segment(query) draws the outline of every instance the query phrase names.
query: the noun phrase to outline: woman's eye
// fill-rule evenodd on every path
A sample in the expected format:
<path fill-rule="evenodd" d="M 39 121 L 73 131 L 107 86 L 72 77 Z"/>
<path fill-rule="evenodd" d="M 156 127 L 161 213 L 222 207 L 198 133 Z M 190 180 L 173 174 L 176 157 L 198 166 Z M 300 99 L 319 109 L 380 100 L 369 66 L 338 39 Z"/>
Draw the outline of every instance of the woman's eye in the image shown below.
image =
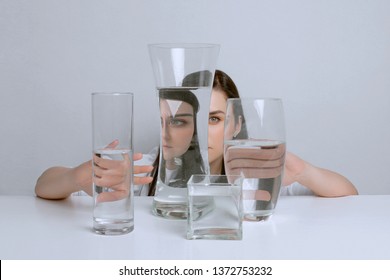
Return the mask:
<path fill-rule="evenodd" d="M 185 124 L 185 122 L 181 120 L 177 119 L 172 119 L 169 121 L 169 125 L 172 126 L 181 126 Z"/>
<path fill-rule="evenodd" d="M 209 117 L 209 122 L 212 123 L 217 123 L 221 120 L 217 117 Z"/>

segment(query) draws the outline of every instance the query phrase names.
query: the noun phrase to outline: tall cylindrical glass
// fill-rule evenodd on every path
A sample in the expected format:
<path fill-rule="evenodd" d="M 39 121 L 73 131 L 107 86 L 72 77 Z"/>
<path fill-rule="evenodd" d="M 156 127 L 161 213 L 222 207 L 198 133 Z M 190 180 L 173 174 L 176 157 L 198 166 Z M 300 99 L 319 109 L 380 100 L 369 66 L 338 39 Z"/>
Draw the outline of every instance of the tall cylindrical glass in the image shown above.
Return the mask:
<path fill-rule="evenodd" d="M 286 149 L 286 144 L 284 114 L 283 107 L 281 99 L 267 98 L 236 98 L 232 99 L 228 99 L 225 123 L 224 146 L 224 152 L 225 170 L 228 175 L 241 175 L 244 177 L 243 186 L 243 204 L 244 220 L 255 221 L 265 220 L 272 215 L 277 203 L 281 186 L 283 174 Z"/>
<path fill-rule="evenodd" d="M 183 219 L 187 218 L 187 182 L 192 174 L 209 174 L 208 151 L 208 118 L 211 94 L 215 69 L 219 52 L 219 45 L 209 44 L 154 44 L 149 46 L 149 52 L 152 64 L 157 90 L 161 120 L 159 166 L 156 190 L 153 202 L 153 214 L 168 218 Z M 210 206 L 206 200 L 200 200 L 197 205 L 199 217 L 209 210 Z"/>
<path fill-rule="evenodd" d="M 134 227 L 133 190 L 132 186 L 133 168 L 133 160 L 132 156 L 133 148 L 132 140 L 133 134 L 133 93 L 116 93 L 92 93 L 92 100 L 93 163 L 93 197 L 94 201 L 93 216 L 93 228 L 96 233 L 108 235 L 114 235 L 127 233 L 132 231 Z M 111 175 L 113 170 L 117 176 Z"/>

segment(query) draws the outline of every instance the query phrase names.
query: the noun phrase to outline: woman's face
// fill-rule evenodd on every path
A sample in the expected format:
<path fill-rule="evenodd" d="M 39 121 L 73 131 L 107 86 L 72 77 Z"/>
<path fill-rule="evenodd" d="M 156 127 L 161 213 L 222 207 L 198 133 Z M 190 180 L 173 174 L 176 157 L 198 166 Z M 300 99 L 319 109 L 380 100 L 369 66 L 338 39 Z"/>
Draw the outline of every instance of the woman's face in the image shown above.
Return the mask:
<path fill-rule="evenodd" d="M 189 149 L 194 132 L 194 114 L 193 107 L 188 103 L 178 100 L 160 99 L 161 124 L 162 130 L 162 138 L 163 156 L 165 160 L 171 160 L 184 154 Z"/>
<path fill-rule="evenodd" d="M 223 162 L 224 123 L 226 114 L 227 96 L 224 91 L 220 90 L 214 90 L 213 88 L 211 96 L 209 118 L 208 141 L 208 154 L 211 172 L 213 174 L 218 174 L 220 173 Z"/>

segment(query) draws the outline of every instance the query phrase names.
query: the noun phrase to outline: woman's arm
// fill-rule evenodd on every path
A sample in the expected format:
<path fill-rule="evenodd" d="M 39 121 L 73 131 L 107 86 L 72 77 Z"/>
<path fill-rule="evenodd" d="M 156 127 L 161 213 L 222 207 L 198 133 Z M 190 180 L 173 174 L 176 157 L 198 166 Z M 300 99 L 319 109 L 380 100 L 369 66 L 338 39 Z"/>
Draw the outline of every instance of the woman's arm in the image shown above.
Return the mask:
<path fill-rule="evenodd" d="M 41 176 L 38 179 L 35 188 L 36 195 L 42 198 L 49 199 L 63 199 L 68 197 L 74 192 L 81 191 L 85 191 L 87 194 L 92 195 L 92 176 L 93 172 L 92 167 L 92 160 L 85 162 L 74 168 L 60 167 L 52 167 L 43 172 Z M 100 182 L 104 181 L 106 185 L 115 186 L 119 185 L 124 179 L 126 168 L 129 168 L 128 161 L 111 161 L 107 159 L 99 159 L 103 169 L 95 166 L 93 168 L 99 168 L 99 177 L 93 178 Z M 133 169 L 134 174 L 149 173 L 153 168 L 153 166 L 134 166 Z M 152 179 L 151 177 L 140 177 L 134 176 L 133 180 L 135 185 L 140 185 L 150 183 Z M 136 153 L 133 157 L 134 161 L 142 159 L 142 153 Z M 105 167 L 109 165 L 109 169 Z"/>
<path fill-rule="evenodd" d="M 43 172 L 41 176 L 38 179 L 35 187 L 35 191 L 36 195 L 42 198 L 49 199 L 63 199 L 68 197 L 74 192 L 80 191 L 84 191 L 90 195 L 92 194 L 92 164 L 90 160 L 74 168 L 60 167 L 52 167 Z"/>
<path fill-rule="evenodd" d="M 314 166 L 295 155 L 289 152 L 287 152 L 286 156 L 284 173 L 283 184 L 284 186 L 297 182 L 313 191 L 316 195 L 326 197 L 335 197 L 351 195 L 357 195 L 358 193 L 353 184 L 345 177 L 335 172 Z"/>

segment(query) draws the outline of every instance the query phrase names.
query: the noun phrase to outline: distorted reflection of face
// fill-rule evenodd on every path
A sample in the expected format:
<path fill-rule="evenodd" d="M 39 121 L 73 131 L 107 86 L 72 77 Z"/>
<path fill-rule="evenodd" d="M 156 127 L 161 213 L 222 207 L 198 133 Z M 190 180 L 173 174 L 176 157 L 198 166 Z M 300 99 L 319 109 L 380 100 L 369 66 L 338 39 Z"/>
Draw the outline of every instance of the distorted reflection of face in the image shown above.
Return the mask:
<path fill-rule="evenodd" d="M 163 156 L 165 160 L 171 160 L 184 154 L 190 146 L 194 133 L 194 109 L 189 103 L 177 100 L 161 99 L 160 100 L 161 123 Z"/>
<path fill-rule="evenodd" d="M 237 116 L 232 105 L 227 107 L 226 117 L 226 121 L 224 133 L 224 138 L 227 140 L 231 140 L 240 132 L 241 128 L 241 116 Z"/>

